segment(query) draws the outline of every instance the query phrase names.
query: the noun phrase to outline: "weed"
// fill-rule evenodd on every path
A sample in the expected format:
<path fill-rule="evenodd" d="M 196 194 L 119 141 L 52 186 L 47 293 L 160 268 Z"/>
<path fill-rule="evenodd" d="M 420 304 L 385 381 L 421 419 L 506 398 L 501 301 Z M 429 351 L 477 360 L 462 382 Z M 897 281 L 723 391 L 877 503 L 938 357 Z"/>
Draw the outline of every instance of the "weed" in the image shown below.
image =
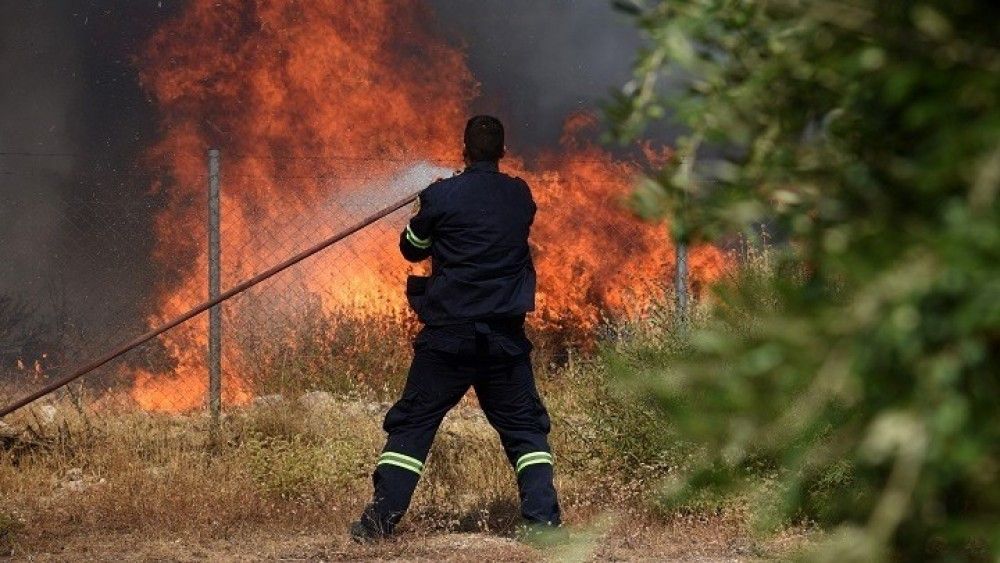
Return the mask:
<path fill-rule="evenodd" d="M 16 539 L 18 535 L 24 527 L 23 519 L 15 513 L 9 512 L 5 509 L 0 509 L 0 555 L 12 555 L 15 548 Z"/>

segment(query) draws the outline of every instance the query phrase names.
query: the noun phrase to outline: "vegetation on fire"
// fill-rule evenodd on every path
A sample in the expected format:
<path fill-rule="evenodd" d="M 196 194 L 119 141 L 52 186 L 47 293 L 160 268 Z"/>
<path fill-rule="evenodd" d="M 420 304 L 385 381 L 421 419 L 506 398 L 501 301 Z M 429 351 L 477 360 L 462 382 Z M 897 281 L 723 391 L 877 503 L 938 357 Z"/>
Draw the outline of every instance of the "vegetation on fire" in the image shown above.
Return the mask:
<path fill-rule="evenodd" d="M 438 34 L 429 5 L 421 0 L 355 2 L 348 11 L 338 2 L 256 4 L 238 1 L 194 0 L 155 30 L 136 56 L 142 86 L 161 112 L 160 136 L 146 157 L 164 168 L 151 189 L 166 200 L 156 214 L 154 260 L 163 276 L 148 323 L 153 326 L 182 313 L 203 294 L 203 273 L 207 265 L 203 213 L 204 149 L 222 146 L 222 230 L 223 279 L 245 279 L 330 233 L 330 229 L 376 210 L 380 199 L 400 188 L 389 181 L 410 163 L 426 161 L 450 168 L 461 167 L 461 132 L 478 88 L 462 48 Z M 593 119 L 580 112 L 566 117 L 565 134 L 558 145 L 536 155 L 514 142 L 503 162 L 504 171 L 527 179 L 540 206 L 532 237 L 539 279 L 537 323 L 569 335 L 598 326 L 602 311 L 645 307 L 671 269 L 671 247 L 661 227 L 641 222 L 617 202 L 628 194 L 637 165 L 591 142 Z M 247 307 L 238 315 L 267 317 L 317 295 L 328 312 L 363 302 L 378 309 L 406 306 L 400 289 L 407 266 L 394 247 L 405 218 L 399 214 L 267 283 L 270 295 L 256 312 L 240 297 L 230 302 L 229 308 Z M 198 385 L 205 367 L 202 355 L 190 353 L 204 338 L 204 327 L 191 323 L 167 333 L 161 341 L 173 369 L 139 372 L 134 396 L 150 409 L 193 408 L 199 403 L 170 398 Z M 721 251 L 709 244 L 693 250 L 691 272 L 700 283 L 716 279 L 726 264 Z M 405 41 L 385 41 L 383 29 L 400 29 Z M 234 391 L 233 400 L 250 400 L 249 394 Z"/>

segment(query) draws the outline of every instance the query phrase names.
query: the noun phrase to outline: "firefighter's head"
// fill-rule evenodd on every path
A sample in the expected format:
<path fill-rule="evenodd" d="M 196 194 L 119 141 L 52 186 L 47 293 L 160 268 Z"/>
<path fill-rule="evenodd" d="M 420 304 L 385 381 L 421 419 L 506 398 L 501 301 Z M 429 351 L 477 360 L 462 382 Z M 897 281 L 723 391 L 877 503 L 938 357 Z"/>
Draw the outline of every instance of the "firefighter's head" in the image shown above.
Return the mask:
<path fill-rule="evenodd" d="M 495 117 L 484 115 L 478 115 L 470 119 L 467 123 L 464 134 L 464 150 L 463 154 L 467 163 L 482 161 L 489 161 L 496 162 L 505 155 L 504 136 L 504 129 L 502 123 Z"/>

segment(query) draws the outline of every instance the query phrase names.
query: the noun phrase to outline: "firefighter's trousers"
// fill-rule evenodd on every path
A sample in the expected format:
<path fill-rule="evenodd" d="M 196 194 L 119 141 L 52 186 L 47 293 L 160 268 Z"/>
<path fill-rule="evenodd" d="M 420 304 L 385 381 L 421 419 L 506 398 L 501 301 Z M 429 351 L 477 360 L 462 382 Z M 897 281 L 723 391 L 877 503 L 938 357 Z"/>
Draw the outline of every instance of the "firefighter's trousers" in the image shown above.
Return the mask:
<path fill-rule="evenodd" d="M 386 534 L 391 533 L 407 509 L 422 472 L 436 432 L 444 416 L 472 386 L 488 421 L 497 431 L 519 487 L 521 514 L 527 524 L 560 524 L 560 512 L 553 482 L 553 458 L 547 439 L 550 428 L 549 417 L 537 391 L 528 354 L 512 357 L 500 357 L 483 353 L 463 355 L 422 348 L 418 345 L 401 399 L 387 413 L 384 423 L 388 438 L 373 475 L 374 498 L 362 517 L 366 524 Z"/>

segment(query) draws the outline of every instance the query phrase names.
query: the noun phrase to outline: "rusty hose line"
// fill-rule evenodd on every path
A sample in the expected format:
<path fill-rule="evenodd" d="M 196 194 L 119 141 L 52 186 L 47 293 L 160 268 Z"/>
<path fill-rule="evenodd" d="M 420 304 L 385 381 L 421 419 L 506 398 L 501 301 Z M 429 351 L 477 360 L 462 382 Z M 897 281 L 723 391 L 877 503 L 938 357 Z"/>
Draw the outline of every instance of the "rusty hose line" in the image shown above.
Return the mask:
<path fill-rule="evenodd" d="M 13 403 L 6 406 L 0 411 L 1 418 L 43 397 L 117 358 L 136 347 L 152 339 L 240 293 L 250 288 L 359 231 L 405 206 L 415 200 L 418 194 L 415 193 L 365 218 L 344 230 L 259 274 L 236 285 L 214 298 L 203 302 L 177 317 L 155 329 L 149 331 L 122 345 L 111 352 L 83 366 L 71 374 L 51 383 Z"/>

